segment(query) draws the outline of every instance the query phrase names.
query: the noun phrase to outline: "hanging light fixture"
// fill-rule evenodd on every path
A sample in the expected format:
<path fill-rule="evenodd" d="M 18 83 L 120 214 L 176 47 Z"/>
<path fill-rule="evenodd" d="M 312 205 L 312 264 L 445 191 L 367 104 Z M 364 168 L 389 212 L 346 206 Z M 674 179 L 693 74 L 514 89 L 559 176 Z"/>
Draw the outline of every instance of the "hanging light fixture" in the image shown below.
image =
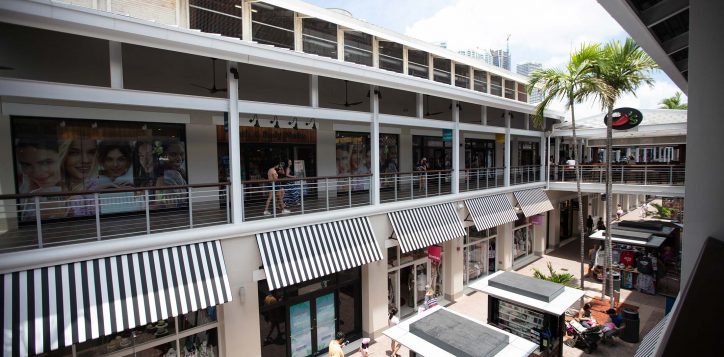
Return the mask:
<path fill-rule="evenodd" d="M 295 116 L 292 120 L 287 123 L 290 125 L 294 124 L 292 128 L 296 130 L 298 130 L 298 120 Z"/>
<path fill-rule="evenodd" d="M 269 123 L 274 123 L 274 128 L 280 128 L 278 116 L 277 118 L 276 114 L 273 118 L 273 120 Z"/>
<path fill-rule="evenodd" d="M 259 127 L 260 127 L 258 115 L 254 114 L 250 120 L 249 118 L 249 123 L 254 123 L 254 125 L 253 126 L 258 128 Z"/>
<path fill-rule="evenodd" d="M 311 127 L 313 130 L 317 130 L 316 118 L 312 118 L 310 122 L 305 123 L 305 126 L 310 126 L 311 124 Z"/>

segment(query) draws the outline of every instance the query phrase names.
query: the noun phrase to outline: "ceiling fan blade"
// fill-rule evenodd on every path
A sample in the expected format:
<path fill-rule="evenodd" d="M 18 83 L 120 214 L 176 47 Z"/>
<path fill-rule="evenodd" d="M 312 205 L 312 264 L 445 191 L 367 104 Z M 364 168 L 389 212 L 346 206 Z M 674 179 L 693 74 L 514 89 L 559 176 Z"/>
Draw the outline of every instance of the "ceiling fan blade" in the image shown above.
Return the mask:
<path fill-rule="evenodd" d="M 193 83 L 190 83 L 190 85 L 198 88 L 204 89 L 208 91 L 212 91 L 214 89 L 212 88 L 201 85 Z"/>
<path fill-rule="evenodd" d="M 357 101 L 359 102 L 346 103 L 346 106 L 355 106 L 363 103 L 363 101 Z"/>
<path fill-rule="evenodd" d="M 444 112 L 435 112 L 431 113 L 426 113 L 425 116 L 432 116 L 441 114 Z"/>
<path fill-rule="evenodd" d="M 9 66 L 0 65 L 0 70 L 14 70 L 14 68 Z"/>

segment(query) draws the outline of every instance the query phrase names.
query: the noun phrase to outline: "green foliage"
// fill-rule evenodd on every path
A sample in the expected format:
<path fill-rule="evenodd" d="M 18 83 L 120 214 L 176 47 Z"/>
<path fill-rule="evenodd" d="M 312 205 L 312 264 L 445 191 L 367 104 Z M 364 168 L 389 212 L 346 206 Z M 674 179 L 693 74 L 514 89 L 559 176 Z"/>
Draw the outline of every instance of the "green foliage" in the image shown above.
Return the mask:
<path fill-rule="evenodd" d="M 663 99 L 659 104 L 661 105 L 660 109 L 688 109 L 688 103 L 682 103 L 681 92 L 676 92 L 674 96 Z"/>
<path fill-rule="evenodd" d="M 547 261 L 547 267 L 550 275 L 547 275 L 536 268 L 532 268 L 533 272 L 533 276 L 538 279 L 549 281 L 571 287 L 577 288 L 574 283 L 575 277 L 573 274 L 567 273 L 558 273 L 554 270 L 550 261 Z"/>
<path fill-rule="evenodd" d="M 658 214 L 661 218 L 671 218 L 673 215 L 673 210 L 671 209 L 658 204 L 652 203 L 651 205 L 657 210 Z"/>

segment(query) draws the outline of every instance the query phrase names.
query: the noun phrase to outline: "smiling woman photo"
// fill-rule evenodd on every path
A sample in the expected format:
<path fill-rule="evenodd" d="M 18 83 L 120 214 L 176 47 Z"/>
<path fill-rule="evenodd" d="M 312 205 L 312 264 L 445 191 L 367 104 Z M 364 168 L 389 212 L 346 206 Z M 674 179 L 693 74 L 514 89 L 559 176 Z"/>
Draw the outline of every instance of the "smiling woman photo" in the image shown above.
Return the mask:
<path fill-rule="evenodd" d="M 103 168 L 101 172 L 103 176 L 100 181 L 104 184 L 112 184 L 117 187 L 128 187 L 133 186 L 131 171 L 132 155 L 130 146 L 127 142 L 115 141 L 104 141 L 101 142 L 99 152 L 99 161 Z"/>

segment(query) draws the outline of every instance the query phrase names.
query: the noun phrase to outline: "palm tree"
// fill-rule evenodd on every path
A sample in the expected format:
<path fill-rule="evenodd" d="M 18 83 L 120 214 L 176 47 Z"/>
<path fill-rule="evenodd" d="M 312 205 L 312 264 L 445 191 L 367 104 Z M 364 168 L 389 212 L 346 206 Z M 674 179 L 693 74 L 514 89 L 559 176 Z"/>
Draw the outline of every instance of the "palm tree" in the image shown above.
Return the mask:
<path fill-rule="evenodd" d="M 660 109 L 688 109 L 688 103 L 683 103 L 681 98 L 682 92 L 676 92 L 672 97 L 664 98 L 659 104 L 661 105 Z"/>
<path fill-rule="evenodd" d="M 580 49 L 573 53 L 565 69 L 544 69 L 533 72 L 530 77 L 528 85 L 529 94 L 539 84 L 542 88 L 543 100 L 537 105 L 533 119 L 534 126 L 542 127 L 544 122 L 544 111 L 553 100 L 563 100 L 567 108 L 571 109 L 571 118 L 573 131 L 574 155 L 576 159 L 575 171 L 578 203 L 582 203 L 581 186 L 580 160 L 582 155 L 579 151 L 576 130 L 574 106 L 593 93 L 601 93 L 606 92 L 606 88 L 600 80 L 592 75 L 595 61 L 600 58 L 600 44 L 582 45 Z M 580 269 L 580 284 L 582 291 L 584 287 L 585 236 L 582 210 L 579 209 L 580 245 L 581 264 Z"/>
<path fill-rule="evenodd" d="M 627 38 L 623 44 L 616 39 L 603 47 L 600 59 L 595 62 L 595 75 L 605 84 L 606 90 L 593 94 L 600 100 L 602 105 L 607 111 L 606 168 L 606 196 L 608 200 L 606 207 L 606 226 L 605 249 L 606 254 L 605 271 L 609 272 L 612 265 L 611 242 L 612 196 L 611 164 L 612 158 L 612 114 L 616 100 L 626 93 L 636 94 L 635 92 L 642 84 L 653 85 L 654 81 L 649 73 L 659 66 L 631 38 Z M 604 283 L 602 295 L 606 293 L 607 284 L 612 309 L 615 303 L 613 297 L 613 276 L 609 273 L 608 284 Z"/>

